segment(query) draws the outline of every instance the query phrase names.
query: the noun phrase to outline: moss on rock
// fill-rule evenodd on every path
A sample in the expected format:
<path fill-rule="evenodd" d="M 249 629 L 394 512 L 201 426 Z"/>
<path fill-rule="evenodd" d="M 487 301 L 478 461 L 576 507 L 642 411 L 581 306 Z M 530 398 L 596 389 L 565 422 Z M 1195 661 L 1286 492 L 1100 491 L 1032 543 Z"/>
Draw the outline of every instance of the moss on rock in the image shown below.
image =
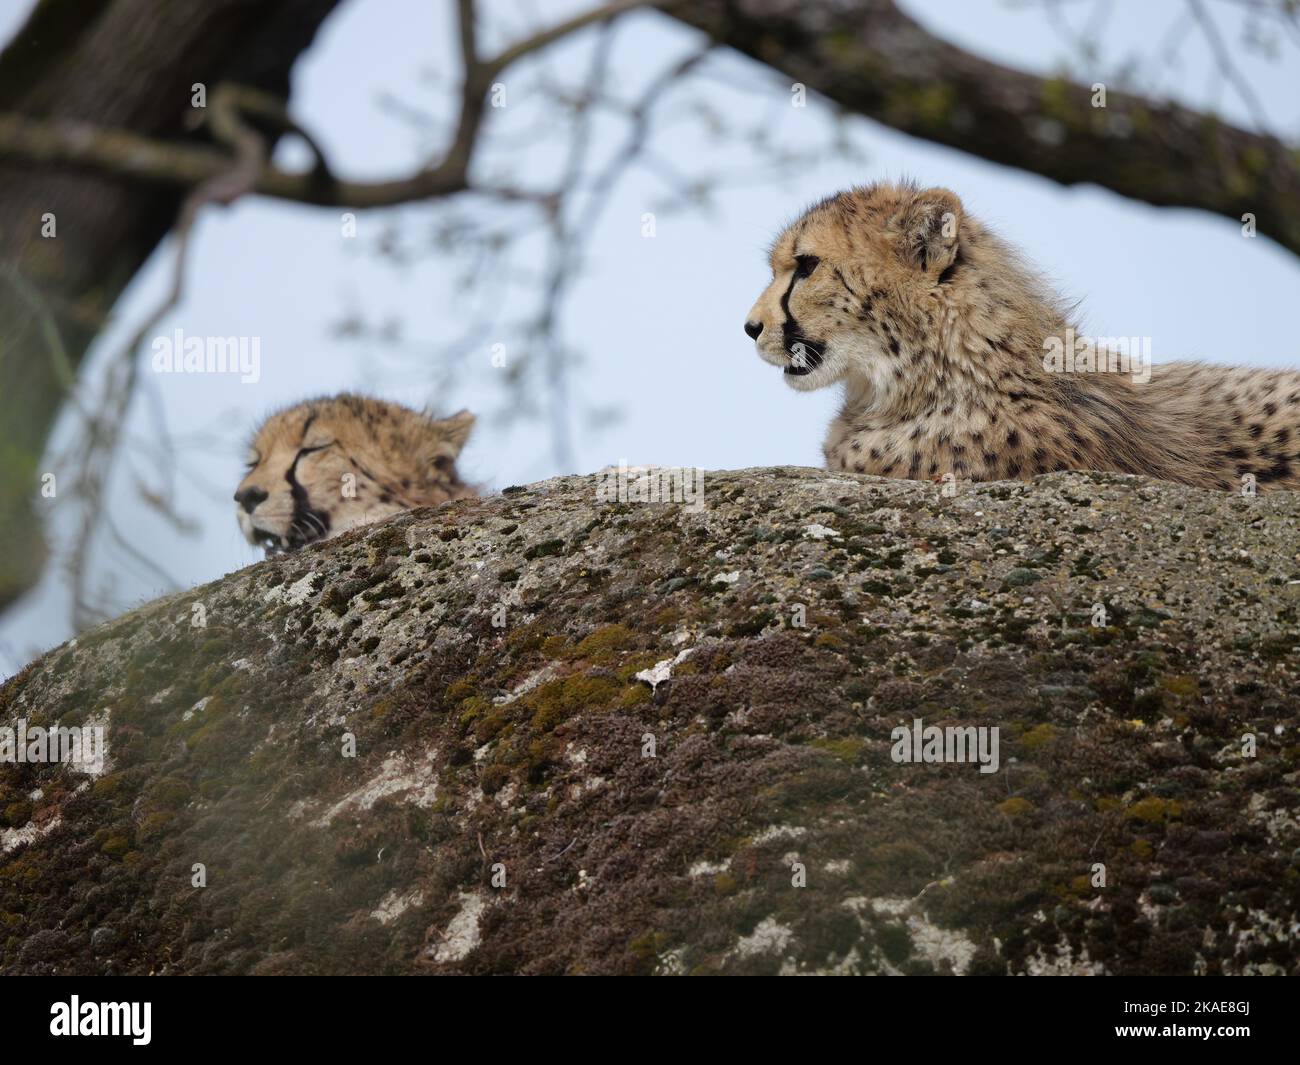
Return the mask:
<path fill-rule="evenodd" d="M 1296 711 L 1300 698 L 1295 589 L 1300 583 L 1300 499 L 1286 492 L 1245 500 L 1117 475 L 1059 474 L 943 495 L 936 485 L 781 468 L 706 474 L 705 508 L 597 503 L 591 478 L 563 478 L 398 517 L 137 610 L 44 657 L 0 688 L 1 723 L 108 723 L 109 763 L 97 777 L 64 765 L 0 764 L 0 973 L 190 973 L 1299 972 L 1293 928 L 1300 905 Z M 913 721 L 1000 729 L 1000 768 L 893 761 L 892 729 Z M 209 625 L 191 627 L 191 605 L 202 602 Z"/>

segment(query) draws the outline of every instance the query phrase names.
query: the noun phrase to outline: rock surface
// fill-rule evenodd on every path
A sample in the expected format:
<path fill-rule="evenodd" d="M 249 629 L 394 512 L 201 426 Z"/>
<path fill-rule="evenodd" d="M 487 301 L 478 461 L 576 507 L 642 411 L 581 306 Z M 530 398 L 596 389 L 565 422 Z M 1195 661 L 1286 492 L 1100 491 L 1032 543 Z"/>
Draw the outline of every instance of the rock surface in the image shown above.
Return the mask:
<path fill-rule="evenodd" d="M 597 503 L 594 478 L 565 478 L 404 516 L 141 608 L 45 656 L 0 689 L 0 725 L 107 724 L 108 761 L 98 775 L 66 765 L 0 764 L 0 973 L 1300 973 L 1300 494 L 1245 499 L 1118 475 L 1056 474 L 1021 483 L 958 487 L 779 468 L 706 474 L 703 509 L 663 503 Z M 893 729 L 914 721 L 1001 730 L 997 773 L 975 765 L 895 762 Z"/>

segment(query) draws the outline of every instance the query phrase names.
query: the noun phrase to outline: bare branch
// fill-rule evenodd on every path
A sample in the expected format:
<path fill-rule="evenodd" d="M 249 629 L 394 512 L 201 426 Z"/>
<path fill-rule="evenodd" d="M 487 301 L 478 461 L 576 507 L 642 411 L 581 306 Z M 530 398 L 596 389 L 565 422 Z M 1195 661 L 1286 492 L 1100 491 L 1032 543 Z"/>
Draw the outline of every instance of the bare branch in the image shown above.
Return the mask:
<path fill-rule="evenodd" d="M 505 49 L 495 58 L 485 63 L 484 68 L 494 76 L 524 56 L 542 49 L 562 38 L 596 23 L 609 21 L 636 8 L 660 6 L 666 0 L 616 0 L 601 6 L 588 10 Z"/>
<path fill-rule="evenodd" d="M 392 206 L 455 194 L 469 188 L 467 172 L 483 120 L 484 99 L 492 80 L 514 62 L 588 26 L 608 21 L 635 8 L 647 6 L 648 0 L 622 0 L 590 9 L 505 49 L 492 60 L 477 59 L 474 0 L 459 0 L 460 42 L 466 72 L 456 132 L 441 162 L 404 178 L 381 182 L 347 182 L 332 178 L 317 142 L 288 116 L 283 104 L 245 87 L 227 87 L 227 108 L 268 118 L 284 131 L 300 134 L 315 153 L 318 167 L 309 174 L 290 173 L 268 165 L 261 167 L 252 191 L 257 194 L 304 204 L 362 209 Z M 143 182 L 188 187 L 229 174 L 230 159 L 225 153 L 207 146 L 162 142 L 121 129 L 111 129 L 74 122 L 47 123 L 15 114 L 0 114 L 0 159 L 16 159 L 37 165 L 91 169 Z"/>
<path fill-rule="evenodd" d="M 868 0 L 849 6 L 833 0 L 692 0 L 665 7 L 665 12 L 821 93 L 843 106 L 901 131 L 1069 185 L 1088 182 L 1153 205 L 1201 208 L 1239 222 L 1244 213 L 1254 214 L 1260 231 L 1300 255 L 1300 154 L 1274 136 L 1244 130 L 1207 113 L 1139 95 L 1108 90 L 1105 108 L 1092 106 L 1090 86 L 1061 77 L 1044 78 L 992 62 L 940 39 L 898 8 L 894 0 Z"/>
<path fill-rule="evenodd" d="M 1251 87 L 1238 70 L 1232 59 L 1231 54 L 1214 21 L 1200 0 L 1187 0 L 1188 7 L 1207 40 L 1224 77 L 1236 90 L 1249 111 L 1258 131 L 1263 132 L 1267 126 L 1266 113 Z"/>
<path fill-rule="evenodd" d="M 89 415 L 83 411 L 83 428 L 67 466 L 78 471 L 75 496 L 80 502 L 82 521 L 67 562 L 73 590 L 73 624 L 78 631 L 102 619 L 102 610 L 91 603 L 87 588 L 90 572 L 90 553 L 101 526 L 108 528 L 114 544 L 156 575 L 174 585 L 174 581 L 115 529 L 104 493 L 117 453 L 131 402 L 136 394 L 140 351 L 165 317 L 178 306 L 184 292 L 189 240 L 200 209 L 208 203 L 228 203 L 252 191 L 268 155 L 265 141 L 242 121 L 240 114 L 241 91 L 221 85 L 212 94 L 210 119 L 214 135 L 234 151 L 227 168 L 196 186 L 184 200 L 174 230 L 176 245 L 171 285 L 162 302 L 118 352 L 111 363 L 102 399 Z"/>

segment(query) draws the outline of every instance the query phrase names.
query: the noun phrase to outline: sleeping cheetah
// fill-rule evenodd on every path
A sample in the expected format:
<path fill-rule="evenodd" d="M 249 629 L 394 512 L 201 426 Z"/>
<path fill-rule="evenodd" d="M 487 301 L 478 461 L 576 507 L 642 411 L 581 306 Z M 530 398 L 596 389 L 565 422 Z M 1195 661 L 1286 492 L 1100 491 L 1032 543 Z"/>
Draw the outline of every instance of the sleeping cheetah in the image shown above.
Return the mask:
<path fill-rule="evenodd" d="M 475 496 L 475 490 L 461 481 L 454 465 L 476 419 L 466 410 L 441 421 L 383 400 L 348 394 L 302 402 L 270 416 L 257 431 L 251 443 L 246 474 L 234 495 L 240 527 L 250 544 L 263 546 L 270 557 L 405 510 Z"/>

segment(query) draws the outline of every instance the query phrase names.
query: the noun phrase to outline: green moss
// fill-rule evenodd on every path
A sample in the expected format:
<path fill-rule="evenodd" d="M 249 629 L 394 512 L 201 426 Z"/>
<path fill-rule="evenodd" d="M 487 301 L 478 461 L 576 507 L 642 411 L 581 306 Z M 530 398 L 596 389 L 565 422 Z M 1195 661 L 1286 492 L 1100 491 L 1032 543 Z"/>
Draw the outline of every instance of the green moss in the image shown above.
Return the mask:
<path fill-rule="evenodd" d="M 598 662 L 611 660 L 620 651 L 632 645 L 636 639 L 636 634 L 625 625 L 617 623 L 598 628 L 577 644 L 570 654 L 570 658 L 583 658 Z"/>
<path fill-rule="evenodd" d="M 530 654 L 540 649 L 548 634 L 543 626 L 536 621 L 527 625 L 521 626 L 511 631 L 507 638 L 507 646 L 515 654 L 521 656 Z"/>
<path fill-rule="evenodd" d="M 141 823 L 138 832 L 142 841 L 148 841 L 164 835 L 169 829 L 174 819 L 171 814 L 159 811 L 147 815 Z"/>
<path fill-rule="evenodd" d="M 450 703 L 458 703 L 476 694 L 477 686 L 470 680 L 463 678 L 452 682 L 444 691 L 444 698 Z"/>
<path fill-rule="evenodd" d="M 853 737 L 840 738 L 842 739 L 821 738 L 812 741 L 809 746 L 827 753 L 842 761 L 851 764 L 856 764 L 861 756 L 866 744 L 864 740 Z"/>
<path fill-rule="evenodd" d="M 1170 675 L 1161 678 L 1160 683 L 1165 690 L 1179 697 L 1192 697 L 1198 695 L 1198 686 L 1196 678 L 1190 675 Z"/>
<path fill-rule="evenodd" d="M 474 720 L 474 734 L 478 743 L 483 744 L 492 740 L 505 731 L 511 725 L 511 716 L 505 708 L 494 708 L 483 713 Z"/>
<path fill-rule="evenodd" d="M 149 804 L 160 809 L 169 810 L 178 809 L 188 803 L 192 794 L 190 786 L 186 781 L 175 776 L 168 776 L 161 779 L 149 789 L 146 797 Z"/>
<path fill-rule="evenodd" d="M 1038 725 L 1024 733 L 1020 738 L 1019 742 L 1027 751 L 1034 751 L 1046 746 L 1057 738 L 1058 732 L 1054 726 L 1047 723 Z"/>
<path fill-rule="evenodd" d="M 1033 803 L 1029 800 L 1022 797 L 1012 797 L 996 805 L 1001 813 L 1010 818 L 1017 818 L 1027 813 L 1033 809 Z"/>
<path fill-rule="evenodd" d="M 564 657 L 569 641 L 567 637 L 560 635 L 548 637 L 542 641 L 540 649 L 543 654 L 550 658 Z"/>
<path fill-rule="evenodd" d="M 480 776 L 479 784 L 485 794 L 492 795 L 501 789 L 510 780 L 510 767 L 500 764 L 494 763 L 486 766 Z"/>
<path fill-rule="evenodd" d="M 1134 694 L 1132 705 L 1132 712 L 1139 719 L 1149 722 L 1165 715 L 1165 698 L 1162 690 L 1154 688 Z"/>
<path fill-rule="evenodd" d="M 549 731 L 577 712 L 604 710 L 620 693 L 621 689 L 617 679 L 603 675 L 576 674 L 545 684 L 524 696 L 520 703 L 533 712 L 531 727 L 538 731 Z"/>
<path fill-rule="evenodd" d="M 895 116 L 904 120 L 902 124 L 921 127 L 932 130 L 942 130 L 949 126 L 956 98 L 950 86 L 929 82 L 920 87 L 897 88 L 889 98 L 888 108 Z"/>
<path fill-rule="evenodd" d="M 1168 821 L 1181 818 L 1183 808 L 1179 802 L 1154 796 L 1150 796 L 1134 803 L 1126 810 L 1124 815 L 1127 819 L 1136 820 L 1150 824 L 1162 824 Z"/>
<path fill-rule="evenodd" d="M 684 612 L 679 606 L 670 605 L 662 608 L 651 615 L 650 619 L 653 624 L 660 628 L 668 628 L 674 626 L 680 622 L 684 616 Z"/>
<path fill-rule="evenodd" d="M 654 700 L 649 686 L 638 683 L 624 689 L 618 700 L 618 709 L 629 710 L 648 704 Z"/>
<path fill-rule="evenodd" d="M 124 835 L 111 836 L 102 843 L 100 851 L 107 856 L 113 858 L 120 858 L 126 855 L 131 849 L 130 840 Z"/>
<path fill-rule="evenodd" d="M 461 710 L 459 720 L 464 726 L 480 718 L 494 709 L 494 705 L 487 697 L 480 695 L 474 695 L 462 700 L 460 704 Z"/>
<path fill-rule="evenodd" d="M 648 932 L 630 939 L 627 945 L 627 951 L 633 962 L 635 973 L 642 975 L 653 975 L 657 966 L 659 956 L 667 947 L 667 938 L 664 934 L 656 932 Z"/>

